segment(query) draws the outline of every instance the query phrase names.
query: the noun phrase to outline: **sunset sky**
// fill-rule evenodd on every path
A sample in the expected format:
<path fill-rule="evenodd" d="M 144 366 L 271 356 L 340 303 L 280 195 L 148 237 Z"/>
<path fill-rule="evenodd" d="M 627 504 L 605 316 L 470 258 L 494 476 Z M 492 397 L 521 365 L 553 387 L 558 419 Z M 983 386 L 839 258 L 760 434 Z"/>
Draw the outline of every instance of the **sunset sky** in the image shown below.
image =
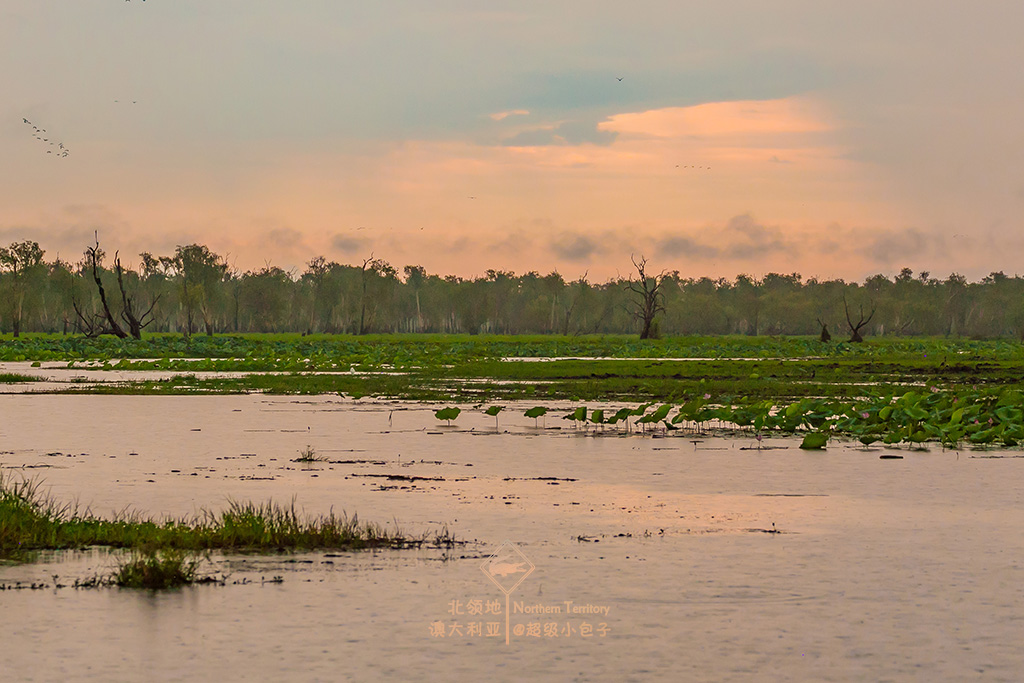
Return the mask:
<path fill-rule="evenodd" d="M 76 261 L 96 230 L 108 252 L 169 254 L 179 243 L 204 242 L 242 271 L 270 264 L 300 272 L 314 255 L 349 264 L 374 254 L 398 267 L 420 263 L 430 272 L 471 277 L 491 268 L 603 279 L 630 272 L 630 254 L 645 255 L 653 267 L 696 277 L 797 271 L 807 277 L 857 279 L 906 267 L 978 279 L 992 271 L 1024 272 L 1024 69 L 1024 2 L 875 1 L 571 2 L 168 0 L 77 0 L 70 2 L 0 0 L 0 244 L 32 238 L 53 256 Z"/>

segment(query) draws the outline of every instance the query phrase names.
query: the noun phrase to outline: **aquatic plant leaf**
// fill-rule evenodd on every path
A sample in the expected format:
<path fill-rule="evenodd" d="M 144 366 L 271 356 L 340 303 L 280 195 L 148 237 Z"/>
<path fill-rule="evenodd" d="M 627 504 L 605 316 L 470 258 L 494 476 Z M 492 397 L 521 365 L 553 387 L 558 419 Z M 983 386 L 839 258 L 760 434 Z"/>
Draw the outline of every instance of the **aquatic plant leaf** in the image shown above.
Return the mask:
<path fill-rule="evenodd" d="M 633 414 L 633 410 L 629 408 L 622 408 L 616 412 L 614 416 L 607 421 L 611 424 L 614 424 L 618 422 L 626 419 Z"/>
<path fill-rule="evenodd" d="M 664 404 L 657 409 L 652 415 L 652 421 L 657 422 L 661 421 L 666 418 L 668 414 L 673 406 L 670 404 Z"/>
<path fill-rule="evenodd" d="M 446 407 L 435 412 L 435 417 L 440 420 L 450 421 L 456 419 L 461 412 L 461 409 L 456 407 Z"/>
<path fill-rule="evenodd" d="M 825 432 L 811 432 L 806 435 L 801 443 L 800 448 L 805 450 L 816 449 L 823 449 L 828 441 L 828 434 Z"/>

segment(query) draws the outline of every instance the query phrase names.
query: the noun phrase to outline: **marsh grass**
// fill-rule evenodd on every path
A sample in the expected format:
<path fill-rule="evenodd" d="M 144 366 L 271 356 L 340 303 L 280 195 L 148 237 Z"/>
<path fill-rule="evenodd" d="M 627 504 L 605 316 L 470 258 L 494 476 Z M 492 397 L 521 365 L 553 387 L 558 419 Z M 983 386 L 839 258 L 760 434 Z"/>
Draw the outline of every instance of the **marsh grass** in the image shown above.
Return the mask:
<path fill-rule="evenodd" d="M 289 505 L 230 501 L 226 509 L 218 513 L 205 510 L 190 518 L 154 520 L 135 513 L 121 513 L 110 519 L 102 519 L 71 505 L 58 503 L 41 492 L 38 481 L 24 479 L 17 481 L 0 473 L 0 558 L 23 560 L 40 550 L 77 549 L 94 546 L 142 551 L 202 551 L 269 552 L 328 549 L 347 550 L 378 548 L 449 547 L 458 543 L 445 531 L 434 536 L 406 537 L 396 526 L 393 530 L 378 524 L 360 521 L 357 515 L 329 513 L 321 516 L 306 516 L 296 510 L 294 501 Z"/>
<path fill-rule="evenodd" d="M 5 383 L 11 383 L 32 382 L 41 381 L 42 378 L 15 373 L 0 373 L 0 384 Z"/>
<path fill-rule="evenodd" d="M 199 560 L 194 554 L 182 550 L 172 549 L 170 550 L 145 550 L 133 551 L 131 555 L 121 562 L 111 578 L 111 583 L 120 587 L 158 590 L 174 588 L 195 583 L 198 577 Z"/>

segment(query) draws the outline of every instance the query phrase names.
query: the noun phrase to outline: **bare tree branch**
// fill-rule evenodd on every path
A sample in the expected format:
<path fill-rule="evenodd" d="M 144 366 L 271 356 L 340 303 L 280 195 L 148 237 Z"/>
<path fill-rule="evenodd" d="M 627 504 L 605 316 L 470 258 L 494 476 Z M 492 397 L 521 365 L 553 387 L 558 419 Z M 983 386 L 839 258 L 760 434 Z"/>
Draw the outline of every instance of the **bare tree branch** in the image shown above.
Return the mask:
<path fill-rule="evenodd" d="M 851 331 L 851 342 L 862 342 L 863 340 L 860 330 L 870 322 L 876 310 L 874 302 L 872 302 L 872 308 L 866 319 L 864 316 L 862 303 L 859 307 L 859 321 L 855 324 L 852 322 L 846 298 L 844 294 L 843 298 L 844 308 L 848 325 Z"/>

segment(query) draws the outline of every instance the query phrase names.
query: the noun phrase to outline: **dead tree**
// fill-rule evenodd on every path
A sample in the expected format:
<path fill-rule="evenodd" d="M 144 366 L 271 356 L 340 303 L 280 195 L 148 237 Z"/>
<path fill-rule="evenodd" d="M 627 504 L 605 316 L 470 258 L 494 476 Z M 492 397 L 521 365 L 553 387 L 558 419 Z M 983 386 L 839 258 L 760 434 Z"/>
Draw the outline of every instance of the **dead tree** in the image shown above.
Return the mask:
<path fill-rule="evenodd" d="M 824 343 L 825 342 L 831 342 L 831 335 L 827 328 L 827 324 L 823 322 L 819 319 L 816 320 L 821 326 L 820 341 Z"/>
<path fill-rule="evenodd" d="M 76 319 L 74 323 L 74 327 L 88 338 L 94 338 L 108 332 L 107 328 L 103 323 L 103 318 L 94 314 L 86 315 L 79 306 L 77 298 L 73 296 L 72 301 L 72 305 L 76 315 Z"/>
<path fill-rule="evenodd" d="M 664 311 L 662 288 L 666 274 L 663 272 L 656 276 L 648 276 L 645 271 L 647 260 L 643 257 L 638 261 L 631 256 L 631 260 L 638 272 L 637 281 L 631 280 L 627 283 L 627 289 L 637 295 L 638 299 L 630 302 L 634 308 L 634 314 L 642 321 L 641 340 L 656 338 L 657 332 L 654 326 L 654 321 L 657 314 Z"/>
<path fill-rule="evenodd" d="M 863 342 L 863 338 L 859 331 L 871 321 L 877 307 L 872 303 L 872 308 L 866 319 L 864 316 L 862 303 L 859 307 L 859 320 L 855 325 L 851 319 L 849 310 L 845 296 L 843 298 L 846 317 L 851 333 L 850 342 Z"/>
<path fill-rule="evenodd" d="M 368 268 L 372 270 L 375 264 L 373 252 L 372 251 L 368 259 L 364 259 L 361 269 L 361 302 L 358 335 L 363 336 L 366 332 L 365 322 L 367 304 Z"/>
<path fill-rule="evenodd" d="M 136 339 L 141 339 L 142 330 L 154 320 L 153 311 L 160 297 L 156 297 L 147 310 L 140 315 L 135 312 L 136 301 L 128 294 L 124 283 L 122 266 L 117 252 L 115 252 L 114 264 L 119 288 L 121 294 L 123 309 L 120 316 L 128 326 L 130 335 Z"/>
<path fill-rule="evenodd" d="M 105 290 L 100 275 L 99 269 L 103 253 L 100 248 L 97 235 L 95 245 L 87 248 L 85 254 L 87 263 L 91 270 L 94 281 L 98 289 L 103 312 L 101 321 L 87 321 L 75 303 L 76 312 L 88 331 L 86 331 L 87 336 L 98 336 L 105 333 L 109 333 L 123 339 L 128 337 L 128 333 L 123 330 L 110 310 L 107 300 Z"/>

